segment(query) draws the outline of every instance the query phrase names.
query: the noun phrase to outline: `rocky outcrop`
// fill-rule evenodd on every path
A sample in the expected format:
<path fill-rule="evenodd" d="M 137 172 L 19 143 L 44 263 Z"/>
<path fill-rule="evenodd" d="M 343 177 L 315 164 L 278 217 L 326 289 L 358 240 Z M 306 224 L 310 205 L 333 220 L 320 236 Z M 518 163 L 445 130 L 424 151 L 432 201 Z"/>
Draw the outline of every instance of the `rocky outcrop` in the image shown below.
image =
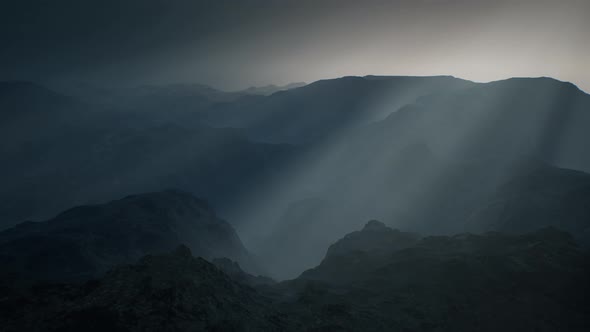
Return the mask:
<path fill-rule="evenodd" d="M 82 329 L 92 331 L 277 331 L 283 323 L 267 299 L 260 296 L 251 288 L 236 282 L 212 264 L 201 258 L 194 258 L 187 246 L 181 246 L 169 254 L 144 256 L 137 264 L 120 266 L 107 273 L 102 279 L 81 285 L 37 287 L 34 293 L 18 297 L 0 300 L 0 319 L 4 331 L 78 331 Z M 11 308 L 16 302 L 20 305 Z"/>

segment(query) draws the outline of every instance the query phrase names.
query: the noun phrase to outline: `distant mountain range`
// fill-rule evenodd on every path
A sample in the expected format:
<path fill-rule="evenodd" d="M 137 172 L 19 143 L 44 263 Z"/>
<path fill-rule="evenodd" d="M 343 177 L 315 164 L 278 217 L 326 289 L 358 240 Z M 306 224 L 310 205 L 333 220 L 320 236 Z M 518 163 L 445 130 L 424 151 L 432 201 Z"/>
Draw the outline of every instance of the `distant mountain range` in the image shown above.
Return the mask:
<path fill-rule="evenodd" d="M 177 188 L 207 199 L 215 210 L 238 230 L 247 246 L 264 261 L 273 277 L 292 278 L 321 261 L 323 252 L 336 240 L 360 226 L 362 220 L 377 219 L 406 230 L 426 234 L 448 234 L 485 231 L 526 232 L 550 225 L 569 232 L 583 245 L 589 240 L 590 158 L 587 151 L 590 123 L 590 96 L 569 83 L 547 78 L 518 78 L 488 83 L 476 83 L 448 76 L 428 77 L 367 76 L 322 80 L 308 85 L 272 93 L 221 92 L 205 86 L 186 84 L 100 91 L 82 87 L 66 96 L 31 82 L 4 82 L 0 84 L 0 183 L 0 227 L 6 228 L 27 220 L 47 220 L 72 206 L 102 203 L 125 195 Z"/>
<path fill-rule="evenodd" d="M 274 84 L 264 86 L 256 87 L 250 87 L 246 89 L 238 91 L 239 93 L 248 94 L 261 95 L 265 95 L 267 96 L 276 93 L 276 92 L 288 90 L 305 86 L 307 84 L 303 82 L 297 82 L 293 83 L 290 83 L 286 85 L 282 86 L 272 85 Z"/>
<path fill-rule="evenodd" d="M 330 137 L 340 131 L 358 127 L 382 119 L 405 104 L 413 102 L 420 96 L 451 91 L 469 86 L 471 82 L 449 77 L 378 77 L 346 77 L 337 79 L 317 81 L 300 88 L 276 93 L 266 98 L 247 98 L 235 103 L 222 103 L 204 111 L 201 116 L 212 126 L 235 127 L 245 128 L 249 137 L 259 141 L 290 143 L 309 143 Z"/>
<path fill-rule="evenodd" d="M 154 117 L 150 111 L 142 112 L 135 109 L 121 109 L 92 104 L 58 94 L 34 84 L 17 82 L 3 84 L 1 115 L 3 119 L 0 125 L 0 152 L 3 162 L 0 166 L 0 179 L 3 185 L 0 191 L 0 228 L 29 219 L 46 219 L 71 206 L 103 202 L 124 195 L 179 187 L 209 199 L 215 207 L 231 201 L 231 193 L 237 195 L 251 183 L 264 181 L 255 174 L 267 176 L 291 153 L 291 147 L 272 144 L 261 144 L 248 141 L 237 129 L 217 129 L 193 123 L 181 125 L 172 120 L 161 121 L 158 117 L 167 117 L 165 112 Z M 240 169 L 227 169 L 238 163 L 242 164 Z M 225 168 L 222 176 L 213 178 L 212 173 L 219 174 Z"/>

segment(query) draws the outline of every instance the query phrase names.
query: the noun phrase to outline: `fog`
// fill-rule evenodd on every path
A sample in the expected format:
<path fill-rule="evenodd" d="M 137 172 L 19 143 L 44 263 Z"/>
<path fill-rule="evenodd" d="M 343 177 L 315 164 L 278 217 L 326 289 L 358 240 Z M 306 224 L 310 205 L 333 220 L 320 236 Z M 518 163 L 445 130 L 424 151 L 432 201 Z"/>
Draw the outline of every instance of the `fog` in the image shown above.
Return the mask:
<path fill-rule="evenodd" d="M 392 104 L 385 98 L 383 104 L 369 103 L 375 110 L 360 106 L 362 116 L 355 121 L 368 124 L 359 128 L 346 126 L 332 132 L 304 152 L 291 164 L 282 169 L 269 185 L 254 188 L 229 215 L 240 222 L 237 227 L 247 245 L 270 265 L 274 276 L 280 278 L 294 278 L 303 270 L 317 265 L 330 244 L 372 219 L 378 219 L 393 227 L 425 234 L 446 234 L 492 230 L 496 228 L 488 215 L 506 207 L 493 207 L 498 194 L 511 182 L 545 163 L 588 171 L 589 164 L 577 139 L 583 134 L 578 124 L 588 122 L 588 96 L 571 85 L 556 89 L 558 82 L 547 79 L 513 80 L 489 84 L 472 84 L 467 88 L 447 95 L 418 98 L 399 108 L 389 107 L 390 114 L 383 121 L 371 122 L 375 113 L 381 114 Z M 563 152 L 576 146 L 578 150 L 572 154 Z M 393 91 L 384 91 L 384 95 L 393 95 Z M 541 98 L 536 94 L 546 91 Z"/>
<path fill-rule="evenodd" d="M 571 232 L 584 232 L 582 213 L 563 216 L 565 211 L 577 208 L 585 191 L 573 179 L 590 170 L 588 143 L 590 72 L 583 70 L 590 61 L 589 1 L 558 1 L 268 1 L 150 1 L 53 2 L 29 0 L 8 3 L 0 13 L 0 152 L 3 157 L 0 167 L 0 228 L 8 228 L 26 220 L 43 221 L 72 206 L 105 202 L 131 194 L 175 188 L 183 189 L 205 200 L 237 229 L 241 239 L 274 279 L 289 279 L 318 264 L 331 244 L 375 218 L 394 228 L 426 234 L 493 231 L 526 231 L 541 225 L 557 225 Z M 304 81 L 307 85 L 266 95 L 249 93 L 243 88 Z"/>

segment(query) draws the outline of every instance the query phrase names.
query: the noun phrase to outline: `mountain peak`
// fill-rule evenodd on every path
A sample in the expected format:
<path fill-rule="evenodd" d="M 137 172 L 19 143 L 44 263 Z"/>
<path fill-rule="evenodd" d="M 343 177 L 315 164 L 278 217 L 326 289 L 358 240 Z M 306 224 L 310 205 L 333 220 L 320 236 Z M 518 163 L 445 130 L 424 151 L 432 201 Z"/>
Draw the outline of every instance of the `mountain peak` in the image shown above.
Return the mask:
<path fill-rule="evenodd" d="M 384 223 L 377 220 L 371 220 L 369 221 L 368 221 L 362 230 L 363 231 L 382 231 L 384 230 L 391 229 L 384 224 Z"/>
<path fill-rule="evenodd" d="M 587 94 L 573 83 L 566 81 L 562 81 L 552 77 L 541 76 L 543 77 L 513 77 L 506 79 L 494 81 L 484 84 L 494 87 L 503 87 L 511 89 L 526 89 L 539 92 L 541 90 L 551 91 L 554 93 L 568 91 L 571 93 L 578 93 Z"/>
<path fill-rule="evenodd" d="M 369 220 L 361 231 L 356 231 L 348 234 L 330 246 L 326 254 L 325 259 L 348 254 L 352 252 L 390 252 L 404 248 L 415 244 L 421 238 L 418 234 L 394 230 L 378 220 Z"/>

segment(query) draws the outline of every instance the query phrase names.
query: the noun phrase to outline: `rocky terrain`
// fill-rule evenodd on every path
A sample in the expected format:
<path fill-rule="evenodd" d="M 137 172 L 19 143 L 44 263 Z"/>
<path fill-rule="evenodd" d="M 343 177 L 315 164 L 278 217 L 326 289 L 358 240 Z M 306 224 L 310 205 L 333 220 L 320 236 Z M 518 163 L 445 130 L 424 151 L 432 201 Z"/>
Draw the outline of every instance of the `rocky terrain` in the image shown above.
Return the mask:
<path fill-rule="evenodd" d="M 270 301 L 259 295 L 254 289 L 236 282 L 212 264 L 201 258 L 192 257 L 189 247 L 181 246 L 169 254 L 145 256 L 134 264 L 117 267 L 98 280 L 78 285 L 44 285 L 31 289 L 29 293 L 13 299 L 2 298 L 0 309 L 3 331 L 78 331 L 82 329 L 92 331 L 253 331 L 278 330 L 285 323 L 272 307 Z"/>
<path fill-rule="evenodd" d="M 568 234 L 552 229 L 545 229 L 519 236 L 509 236 L 498 233 L 489 233 L 481 235 L 465 234 L 450 236 L 425 237 L 409 247 L 392 252 L 390 246 L 360 251 L 353 241 L 342 240 L 338 247 L 350 246 L 350 251 L 326 257 L 319 266 L 304 273 L 290 285 L 300 289 L 299 298 L 290 308 L 302 314 L 309 321 L 316 321 L 319 328 L 329 327 L 333 329 L 367 331 L 399 330 L 410 331 L 548 331 L 555 330 L 582 331 L 588 328 L 587 314 L 590 307 L 587 299 L 589 264 L 588 255 L 578 249 Z"/>
<path fill-rule="evenodd" d="M 333 245 L 320 265 L 303 273 L 299 278 L 277 284 L 267 283 L 252 284 L 246 279 L 235 279 L 236 275 L 254 278 L 235 266 L 227 272 L 200 258 L 194 258 L 187 246 L 181 246 L 170 254 L 148 255 L 135 264 L 116 267 L 100 279 L 80 284 L 40 285 L 24 291 L 6 290 L 0 301 L 0 321 L 5 331 L 76 331 L 82 328 L 92 331 L 192 331 L 197 330 L 220 331 L 375 331 L 394 330 L 409 331 L 586 331 L 589 326 L 590 303 L 585 295 L 589 289 L 590 265 L 588 254 L 580 250 L 568 234 L 554 229 L 545 229 L 522 235 L 509 235 L 495 233 L 421 237 L 391 229 L 380 222 L 370 221 L 363 230 L 348 235 Z"/>

